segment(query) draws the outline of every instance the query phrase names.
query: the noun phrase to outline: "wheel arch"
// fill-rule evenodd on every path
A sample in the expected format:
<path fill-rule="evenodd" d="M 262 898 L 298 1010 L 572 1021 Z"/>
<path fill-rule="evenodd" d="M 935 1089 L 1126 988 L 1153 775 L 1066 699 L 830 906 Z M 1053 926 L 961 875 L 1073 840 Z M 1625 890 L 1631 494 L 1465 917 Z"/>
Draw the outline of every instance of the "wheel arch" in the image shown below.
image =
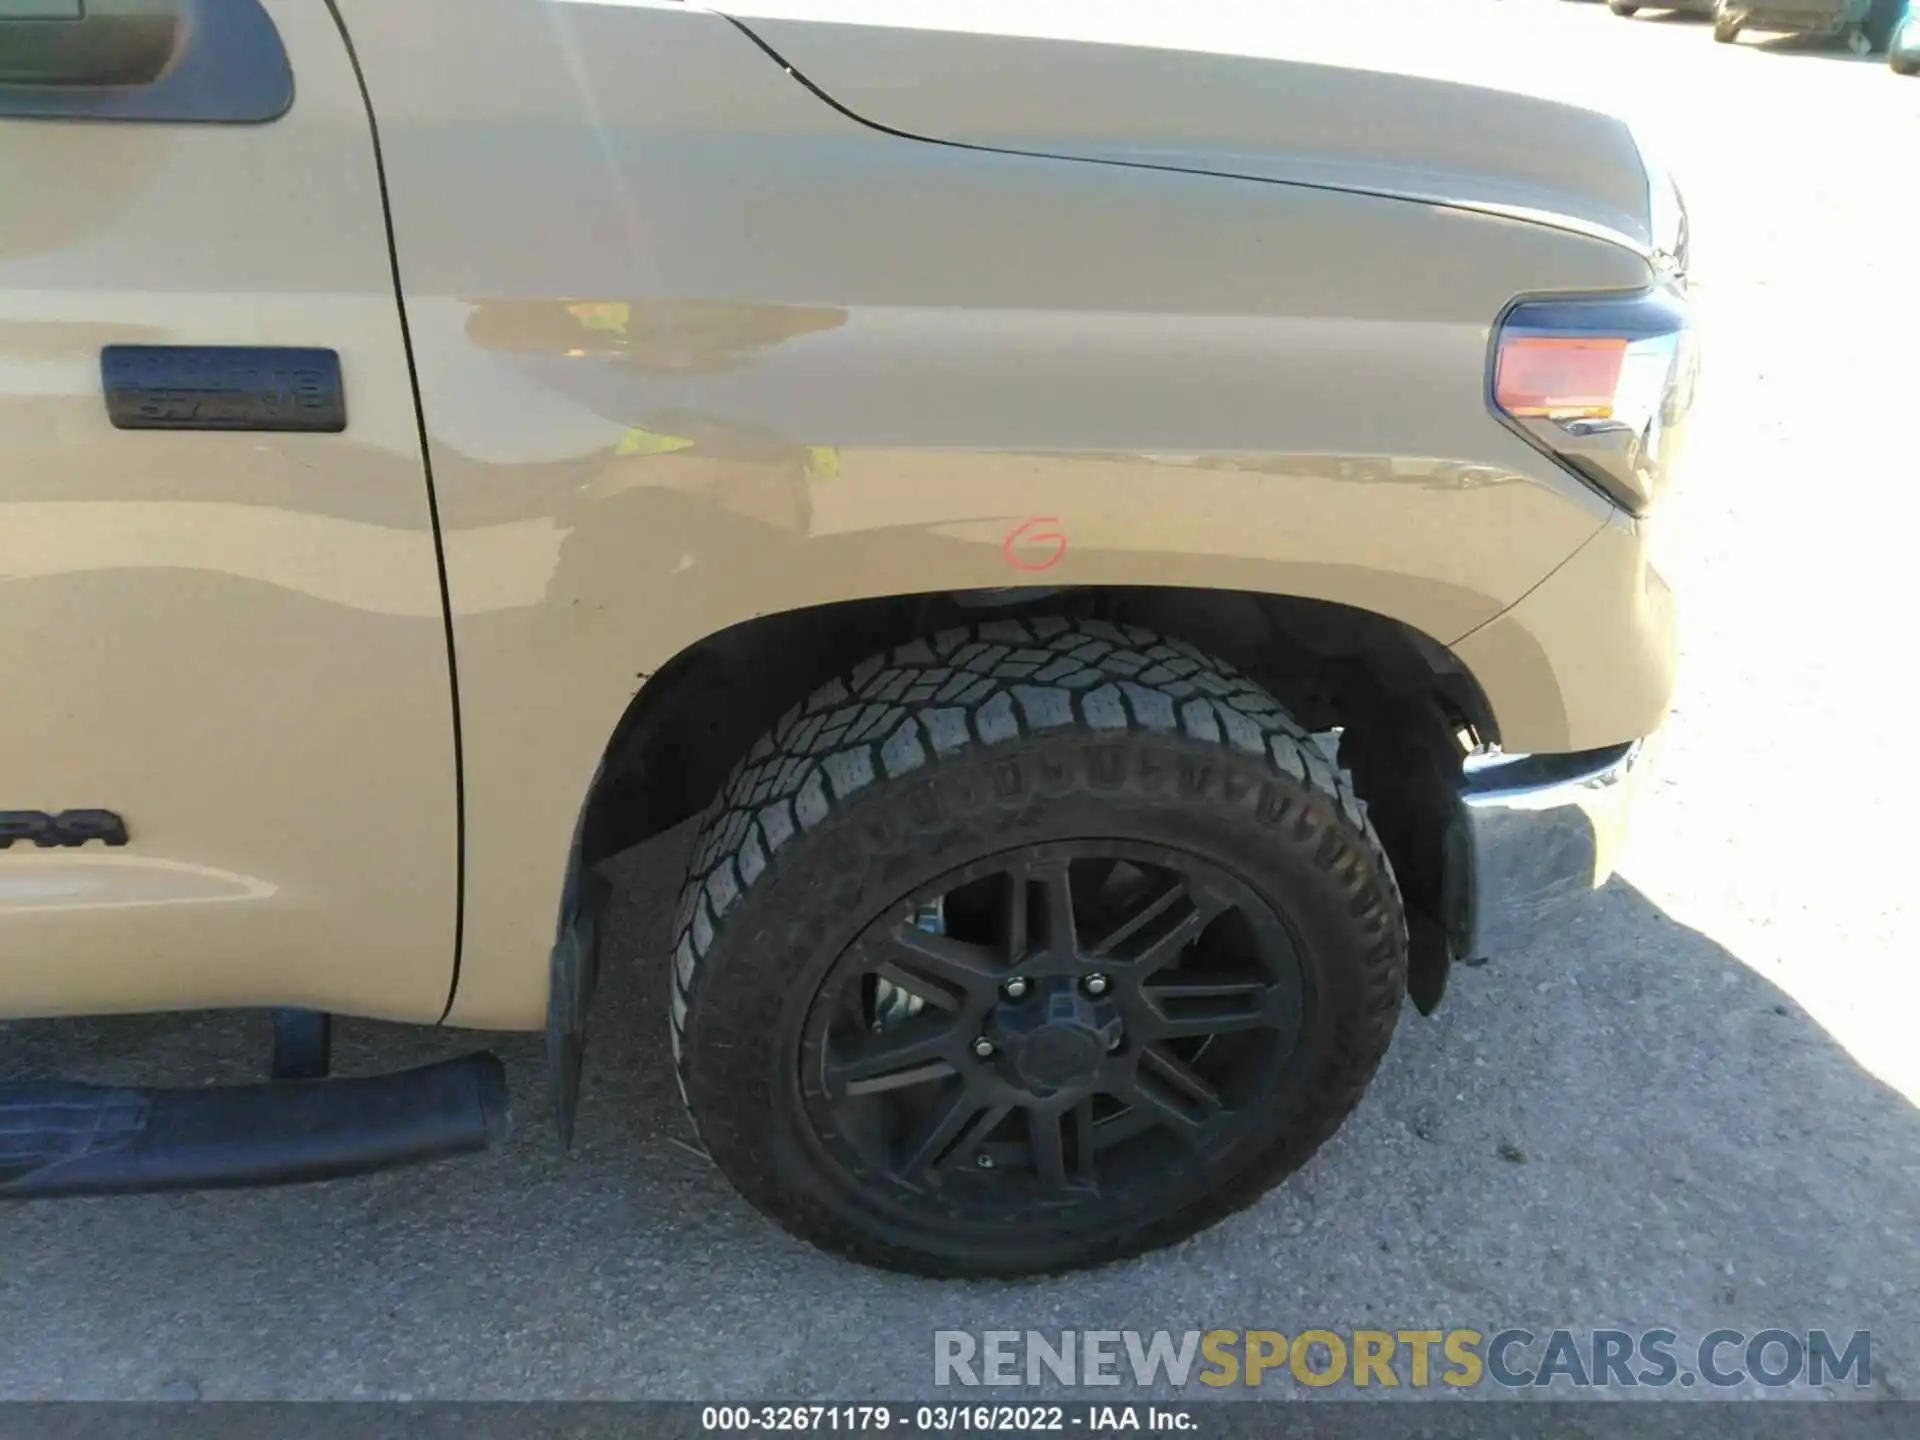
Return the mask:
<path fill-rule="evenodd" d="M 1413 930 L 1409 985 L 1417 1005 L 1430 1012 L 1443 991 L 1450 960 L 1442 935 L 1444 839 L 1463 742 L 1497 743 L 1497 718 L 1479 681 L 1450 649 L 1403 622 L 1343 604 L 1238 590 L 1118 586 L 911 594 L 852 600 L 761 615 L 704 636 L 676 653 L 635 695 L 609 738 L 576 827 L 553 959 L 549 1033 L 556 1056 L 579 1053 L 570 1029 L 583 1025 L 595 966 L 580 950 L 594 923 L 578 901 L 605 891 L 584 882 L 603 862 L 702 813 L 739 757 L 790 707 L 864 658 L 920 636 L 985 618 L 1057 613 L 1140 625 L 1200 647 L 1258 680 L 1312 730 L 1342 730 L 1342 752 L 1396 869 Z M 575 1087 L 567 1086 L 560 1106 L 564 1129 Z"/>
<path fill-rule="evenodd" d="M 794 703 L 869 655 L 938 630 L 989 618 L 1058 613 L 1140 625 L 1205 649 L 1263 683 L 1311 729 L 1346 729 L 1424 706 L 1448 726 L 1488 743 L 1500 740 L 1495 714 L 1478 679 L 1446 646 L 1401 621 L 1339 603 L 1256 592 L 1179 587 L 1098 586 L 878 596 L 759 615 L 707 635 L 681 649 L 637 691 L 610 736 L 583 808 L 576 844 L 587 868 L 667 831 L 702 811 L 740 755 Z"/>

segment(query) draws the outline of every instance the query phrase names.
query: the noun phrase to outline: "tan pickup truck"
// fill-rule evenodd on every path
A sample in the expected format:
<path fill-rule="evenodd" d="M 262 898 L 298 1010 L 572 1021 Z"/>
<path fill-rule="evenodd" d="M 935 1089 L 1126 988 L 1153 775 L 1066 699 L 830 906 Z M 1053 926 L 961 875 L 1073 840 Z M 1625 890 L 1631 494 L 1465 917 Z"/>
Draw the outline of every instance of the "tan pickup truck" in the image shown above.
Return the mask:
<path fill-rule="evenodd" d="M 1360 1099 L 1404 1008 L 1437 1004 L 1451 964 L 1512 944 L 1606 877 L 1622 804 L 1674 678 L 1669 592 L 1648 561 L 1645 520 L 1671 473 L 1696 374 L 1680 196 L 1621 121 L 1549 101 L 1319 56 L 1260 59 L 609 0 L 0 0 L 0 1015 L 4 1018 L 256 1006 L 276 1016 L 271 1080 L 199 1091 L 0 1081 L 0 1196 L 31 1197 L 318 1180 L 486 1148 L 507 1124 L 503 1067 L 488 1054 L 395 1075 L 328 1078 L 329 1015 L 547 1034 L 560 1133 L 571 1134 L 609 858 L 691 821 L 696 830 L 660 1027 L 703 1144 L 754 1205 L 808 1239 L 866 1261 L 930 1273 L 1015 1273 L 1092 1263 L 1177 1239 L 1256 1198 L 1306 1159 Z"/>

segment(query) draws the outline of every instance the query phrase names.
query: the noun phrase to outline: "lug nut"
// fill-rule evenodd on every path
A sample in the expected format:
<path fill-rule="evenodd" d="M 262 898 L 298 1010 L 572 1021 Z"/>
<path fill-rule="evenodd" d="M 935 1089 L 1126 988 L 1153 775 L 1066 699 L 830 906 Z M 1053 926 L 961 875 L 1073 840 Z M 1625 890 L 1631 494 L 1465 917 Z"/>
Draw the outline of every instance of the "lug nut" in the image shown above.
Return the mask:
<path fill-rule="evenodd" d="M 1084 987 L 1087 993 L 1094 996 L 1105 994 L 1109 986 L 1109 980 L 1102 974 L 1096 973 L 1087 976 L 1084 982 Z"/>
<path fill-rule="evenodd" d="M 1029 987 L 1028 983 L 1024 978 L 1015 976 L 1006 981 L 1004 987 L 1004 992 L 1008 998 L 1017 1000 L 1023 997 L 1028 991 Z"/>
<path fill-rule="evenodd" d="M 983 1152 L 979 1154 L 976 1159 L 976 1164 L 977 1168 L 990 1169 L 994 1167 L 994 1161 L 991 1155 Z"/>
<path fill-rule="evenodd" d="M 985 1036 L 981 1036 L 974 1041 L 972 1048 L 975 1055 L 981 1058 L 991 1057 L 995 1052 L 995 1047 L 992 1041 Z"/>

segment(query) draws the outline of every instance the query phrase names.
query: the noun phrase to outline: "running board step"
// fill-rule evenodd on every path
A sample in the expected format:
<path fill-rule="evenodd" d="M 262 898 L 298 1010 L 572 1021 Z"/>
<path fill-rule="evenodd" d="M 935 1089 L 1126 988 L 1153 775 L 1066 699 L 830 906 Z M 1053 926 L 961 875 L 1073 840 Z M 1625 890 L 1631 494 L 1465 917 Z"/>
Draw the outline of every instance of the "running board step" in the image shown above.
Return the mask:
<path fill-rule="evenodd" d="M 477 1054 L 383 1076 L 321 1080 L 297 1080 L 201 1089 L 135 1089 L 60 1082 L 0 1082 L 0 1199 L 269 1186 L 340 1178 L 482 1151 L 504 1139 L 510 1123 L 503 1063 L 490 1053 Z"/>

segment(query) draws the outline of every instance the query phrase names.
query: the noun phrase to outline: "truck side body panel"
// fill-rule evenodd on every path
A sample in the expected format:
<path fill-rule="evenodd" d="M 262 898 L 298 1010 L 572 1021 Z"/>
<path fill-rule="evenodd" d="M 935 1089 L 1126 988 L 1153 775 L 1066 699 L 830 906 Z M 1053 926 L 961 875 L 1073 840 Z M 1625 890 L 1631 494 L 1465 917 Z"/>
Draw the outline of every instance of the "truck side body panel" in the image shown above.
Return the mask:
<path fill-rule="evenodd" d="M 112 811 L 123 819 L 127 844 L 42 845 L 23 838 L 0 850 L 0 1016 L 290 1004 L 431 1022 L 445 1008 L 454 960 L 458 844 L 453 719 L 434 535 L 368 118 L 343 39 L 323 4 L 268 0 L 296 82 L 292 109 L 272 123 L 227 125 L 0 118 L 0 437 L 0 812 Z M 316 347 L 339 353 L 349 416 L 343 433 L 114 429 L 102 393 L 102 350 L 111 345 Z"/>
<path fill-rule="evenodd" d="M 1484 392 L 1490 325 L 1517 292 L 1645 287 L 1648 263 L 1627 247 L 1486 213 L 1288 184 L 994 153 L 886 135 L 824 105 L 725 18 L 676 5 L 342 0 L 378 118 L 443 529 L 462 704 L 468 831 L 465 940 L 454 1022 L 533 1027 L 545 1019 L 548 954 L 572 836 L 608 738 L 638 690 L 689 644 L 751 617 L 847 598 L 1029 584 L 1227 587 L 1330 599 L 1393 617 L 1448 645 L 1493 623 L 1611 523 L 1608 505 L 1487 415 Z M 1595 602 L 1584 624 L 1618 629 L 1612 701 L 1599 721 L 1533 687 L 1560 684 L 1565 665 L 1519 622 L 1474 663 L 1510 748 L 1577 749 L 1651 730 L 1666 700 L 1665 633 Z M 1645 565 L 1628 525 L 1594 594 Z M 1576 598 L 1548 609 L 1555 647 L 1567 644 Z"/>

